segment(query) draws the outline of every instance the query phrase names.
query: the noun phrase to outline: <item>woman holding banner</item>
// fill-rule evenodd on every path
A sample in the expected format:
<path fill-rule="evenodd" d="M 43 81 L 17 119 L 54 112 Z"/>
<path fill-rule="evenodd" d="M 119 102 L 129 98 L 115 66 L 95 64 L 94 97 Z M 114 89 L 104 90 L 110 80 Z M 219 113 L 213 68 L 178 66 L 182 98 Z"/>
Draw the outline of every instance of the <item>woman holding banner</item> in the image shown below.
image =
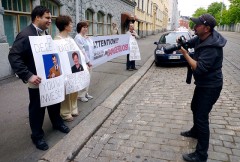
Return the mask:
<path fill-rule="evenodd" d="M 69 122 L 73 121 L 73 117 L 78 116 L 77 98 L 78 92 L 74 92 L 76 93 L 67 94 L 65 97 L 65 99 L 61 104 L 60 114 L 63 119 L 64 120 Z M 62 15 L 61 15 L 56 18 L 56 22 L 55 23 L 57 27 L 59 30 L 59 34 L 55 36 L 54 40 L 64 39 L 69 38 L 67 39 L 71 39 L 73 38 L 69 36 L 69 34 L 72 30 L 72 20 L 70 16 Z"/>
<path fill-rule="evenodd" d="M 130 54 L 127 54 L 127 57 L 126 70 L 133 71 L 133 70 L 137 70 L 137 68 L 135 66 L 135 60 L 131 60 L 130 62 L 129 56 L 130 58 Z M 140 38 L 139 37 L 135 30 L 134 29 L 134 25 L 131 21 L 129 24 L 129 30 L 125 33 L 130 34 L 136 38 Z"/>
<path fill-rule="evenodd" d="M 84 54 L 87 65 L 88 66 L 90 75 L 91 75 L 92 69 L 92 64 L 90 62 L 90 54 L 92 53 L 93 45 L 93 41 L 87 36 L 88 30 L 88 23 L 86 22 L 79 22 L 77 25 L 77 34 L 74 39 L 77 44 Z M 86 88 L 78 92 L 78 98 L 83 102 L 89 102 L 87 101 L 94 98 L 92 96 L 88 94 L 88 91 L 89 87 L 86 87 Z"/>

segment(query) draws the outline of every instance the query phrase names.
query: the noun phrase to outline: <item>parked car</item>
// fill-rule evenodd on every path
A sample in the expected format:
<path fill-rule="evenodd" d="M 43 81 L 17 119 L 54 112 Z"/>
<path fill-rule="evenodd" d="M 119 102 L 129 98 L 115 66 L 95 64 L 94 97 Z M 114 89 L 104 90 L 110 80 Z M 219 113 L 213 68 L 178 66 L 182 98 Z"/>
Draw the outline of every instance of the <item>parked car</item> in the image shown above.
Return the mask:
<path fill-rule="evenodd" d="M 153 43 L 157 45 L 157 47 L 154 51 L 155 59 L 155 65 L 157 66 L 169 64 L 186 64 L 187 62 L 183 55 L 177 50 L 167 54 L 164 50 L 166 46 L 171 46 L 169 45 L 177 44 L 175 40 L 181 36 L 184 36 L 187 40 L 192 38 L 190 32 L 186 31 L 170 31 L 165 33 L 160 37 L 160 38 L 158 42 L 155 42 Z M 189 48 L 188 50 L 191 57 L 194 53 L 194 49 L 193 48 Z"/>

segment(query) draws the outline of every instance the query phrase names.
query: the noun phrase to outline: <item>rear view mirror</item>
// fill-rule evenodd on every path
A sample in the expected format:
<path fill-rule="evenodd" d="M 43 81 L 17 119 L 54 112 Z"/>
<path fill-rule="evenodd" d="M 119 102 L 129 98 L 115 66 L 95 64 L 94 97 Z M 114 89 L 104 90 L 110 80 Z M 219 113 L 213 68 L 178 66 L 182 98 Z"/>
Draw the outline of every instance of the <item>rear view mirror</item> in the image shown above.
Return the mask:
<path fill-rule="evenodd" d="M 158 42 L 154 42 L 155 45 L 158 45 Z"/>

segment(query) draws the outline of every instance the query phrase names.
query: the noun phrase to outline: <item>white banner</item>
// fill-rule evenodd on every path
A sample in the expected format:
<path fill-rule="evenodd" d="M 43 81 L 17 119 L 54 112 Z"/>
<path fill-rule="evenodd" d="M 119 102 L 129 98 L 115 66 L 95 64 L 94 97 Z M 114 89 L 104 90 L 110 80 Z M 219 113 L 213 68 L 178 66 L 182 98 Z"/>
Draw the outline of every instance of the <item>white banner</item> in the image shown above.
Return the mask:
<path fill-rule="evenodd" d="M 58 50 L 60 55 L 60 59 L 62 64 L 64 76 L 65 85 L 66 89 L 66 94 L 68 94 L 79 91 L 83 89 L 89 85 L 90 81 L 90 77 L 87 65 L 86 66 L 85 58 L 83 54 L 75 42 L 72 38 L 65 38 L 67 39 L 54 40 L 55 45 Z"/>
<path fill-rule="evenodd" d="M 53 40 L 52 39 L 50 35 L 46 35 L 48 36 L 29 36 L 29 38 L 34 58 L 34 59 L 38 77 L 39 75 L 42 79 L 40 84 L 39 85 L 40 95 L 41 107 L 43 107 L 61 102 L 64 100 L 64 80 L 63 73 L 61 65 L 61 61 L 60 61 L 58 52 L 54 46 Z"/>
<path fill-rule="evenodd" d="M 94 46 L 93 53 L 90 53 L 90 58 L 91 62 L 93 65 L 93 67 L 95 67 L 104 63 L 114 58 L 124 55 L 129 54 L 129 40 L 130 36 L 129 34 L 125 34 L 123 35 L 119 35 L 103 36 L 91 37 L 94 43 Z"/>
<path fill-rule="evenodd" d="M 134 36 L 130 36 L 129 44 L 130 48 L 130 52 L 129 59 L 130 61 L 135 60 L 141 60 L 141 57 L 139 49 L 138 44 Z"/>

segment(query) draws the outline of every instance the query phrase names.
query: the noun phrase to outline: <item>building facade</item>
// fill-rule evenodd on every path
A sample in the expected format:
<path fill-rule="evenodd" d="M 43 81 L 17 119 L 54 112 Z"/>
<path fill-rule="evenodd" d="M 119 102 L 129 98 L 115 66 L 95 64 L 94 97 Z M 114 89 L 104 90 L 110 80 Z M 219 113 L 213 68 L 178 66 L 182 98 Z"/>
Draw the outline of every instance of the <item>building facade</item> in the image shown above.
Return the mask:
<path fill-rule="evenodd" d="M 0 79 L 12 74 L 11 68 L 9 64 L 7 56 L 17 34 L 25 27 L 31 23 L 31 18 L 30 14 L 34 7 L 38 5 L 42 5 L 47 7 L 51 10 L 52 18 L 52 22 L 51 26 L 48 31 L 54 38 L 58 31 L 55 25 L 55 20 L 57 16 L 62 15 L 68 15 L 72 17 L 73 23 L 73 31 L 70 36 L 74 37 L 76 34 L 76 24 L 81 21 L 88 21 L 89 25 L 89 35 L 97 36 L 98 35 L 107 35 L 111 34 L 111 25 L 113 21 L 117 23 L 120 33 L 125 33 L 127 29 L 127 23 L 130 21 L 135 21 L 134 10 L 136 3 L 131 0 L 20 0 L 16 1 L 6 0 L 0 0 L 0 61 L 1 68 L 0 71 Z"/>
<path fill-rule="evenodd" d="M 135 14 L 137 18 L 135 24 L 135 29 L 138 33 L 140 37 L 145 37 L 149 35 L 155 34 L 166 30 L 167 26 L 168 12 L 168 0 L 136 0 Z"/>

